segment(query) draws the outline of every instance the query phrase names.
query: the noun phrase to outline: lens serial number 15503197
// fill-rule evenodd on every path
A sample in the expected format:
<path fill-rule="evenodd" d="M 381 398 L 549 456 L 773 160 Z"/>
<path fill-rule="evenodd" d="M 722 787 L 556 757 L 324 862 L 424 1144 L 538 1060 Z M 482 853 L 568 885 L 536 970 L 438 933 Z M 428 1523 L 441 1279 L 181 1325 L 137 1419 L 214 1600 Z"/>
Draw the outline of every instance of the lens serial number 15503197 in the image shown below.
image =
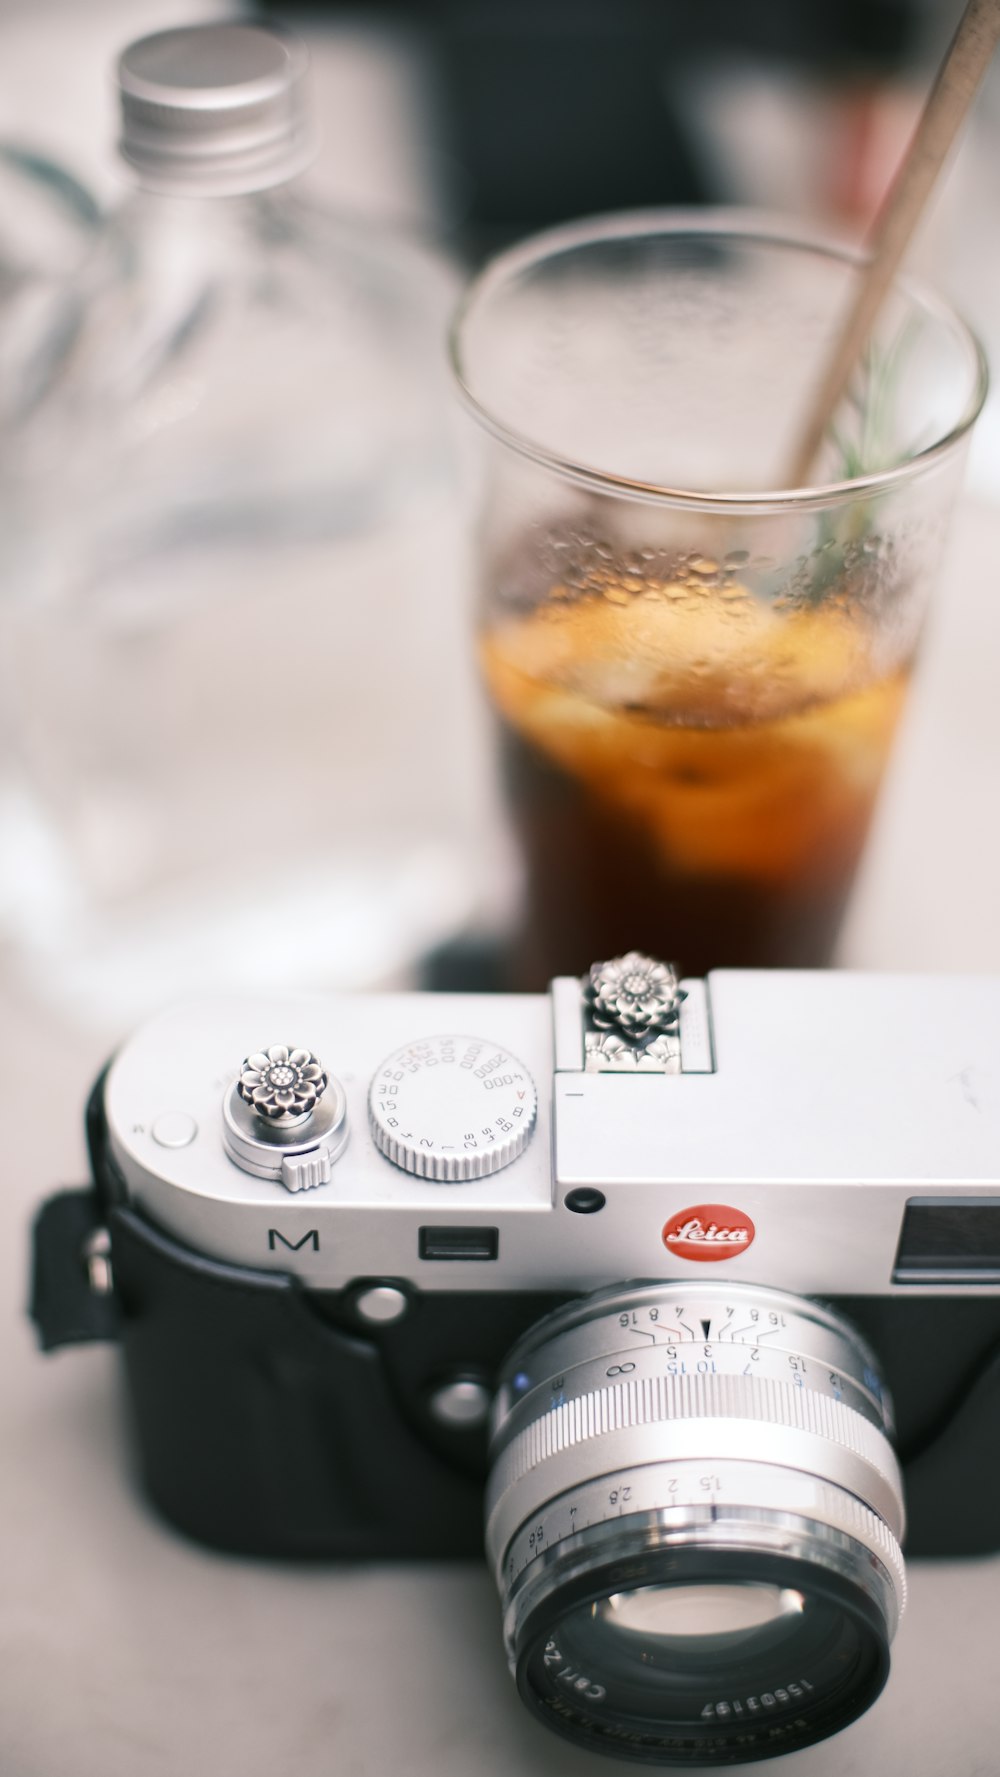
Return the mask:
<path fill-rule="evenodd" d="M 702 1719 L 722 1720 L 732 1717 L 750 1717 L 791 1705 L 808 1695 L 814 1688 L 806 1679 L 800 1679 L 769 1691 L 739 1699 L 714 1701 L 706 1704 L 700 1712 Z"/>

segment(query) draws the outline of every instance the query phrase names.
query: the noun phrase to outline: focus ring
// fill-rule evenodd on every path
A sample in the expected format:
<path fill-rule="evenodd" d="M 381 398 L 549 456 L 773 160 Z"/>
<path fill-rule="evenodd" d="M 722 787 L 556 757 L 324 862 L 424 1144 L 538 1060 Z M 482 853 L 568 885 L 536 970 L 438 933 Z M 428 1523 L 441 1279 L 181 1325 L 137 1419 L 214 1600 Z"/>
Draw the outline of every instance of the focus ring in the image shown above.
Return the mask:
<path fill-rule="evenodd" d="M 830 1397 L 768 1378 L 699 1374 L 692 1377 L 658 1376 L 614 1384 L 556 1405 L 518 1432 L 494 1461 L 489 1494 L 494 1501 L 539 1464 L 569 1448 L 613 1432 L 666 1422 L 676 1423 L 696 1419 L 747 1420 L 813 1434 L 846 1449 L 871 1465 L 888 1483 L 902 1490 L 897 1461 L 885 1434 L 858 1413 Z"/>

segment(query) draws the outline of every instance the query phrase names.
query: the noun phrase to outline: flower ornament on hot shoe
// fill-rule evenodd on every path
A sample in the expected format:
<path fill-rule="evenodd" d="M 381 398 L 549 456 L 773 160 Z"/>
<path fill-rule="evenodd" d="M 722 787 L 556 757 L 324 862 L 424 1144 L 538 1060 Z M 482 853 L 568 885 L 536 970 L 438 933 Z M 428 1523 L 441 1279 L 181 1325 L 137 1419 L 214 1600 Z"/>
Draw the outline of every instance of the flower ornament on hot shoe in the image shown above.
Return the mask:
<path fill-rule="evenodd" d="M 631 1071 L 637 1069 L 676 1071 L 680 1064 L 678 1025 L 680 1006 L 686 995 L 679 987 L 675 968 L 635 951 L 622 957 L 594 965 L 583 982 L 583 996 L 591 1027 L 585 1034 L 586 1065 L 589 1070 Z"/>
<path fill-rule="evenodd" d="M 676 973 L 673 967 L 633 951 L 622 957 L 594 965 L 584 983 L 584 994 L 594 1026 L 600 1030 L 618 1031 L 634 1042 L 673 1029 L 677 1022 L 681 1003 L 685 996 L 679 987 Z"/>
<path fill-rule="evenodd" d="M 237 1083 L 239 1095 L 257 1114 L 273 1123 L 295 1124 L 311 1114 L 327 1086 L 327 1074 L 310 1050 L 274 1044 L 267 1049 L 255 1052 L 244 1060 Z"/>

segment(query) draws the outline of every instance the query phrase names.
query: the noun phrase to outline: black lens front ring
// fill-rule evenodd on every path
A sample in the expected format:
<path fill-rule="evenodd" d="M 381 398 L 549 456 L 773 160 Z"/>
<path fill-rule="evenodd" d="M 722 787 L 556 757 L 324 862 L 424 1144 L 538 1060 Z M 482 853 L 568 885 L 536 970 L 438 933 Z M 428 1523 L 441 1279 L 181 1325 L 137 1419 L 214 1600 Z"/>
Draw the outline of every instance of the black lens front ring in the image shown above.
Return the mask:
<path fill-rule="evenodd" d="M 549 1727 L 579 1746 L 638 1763 L 693 1767 L 744 1763 L 802 1749 L 839 1731 L 863 1714 L 882 1691 L 889 1672 L 889 1632 L 882 1610 L 863 1587 L 806 1559 L 755 1550 L 693 1547 L 646 1551 L 614 1560 L 559 1584 L 526 1616 L 515 1646 L 516 1680 L 523 1702 Z M 794 1589 L 840 1614 L 846 1638 L 855 1650 L 848 1669 L 824 1676 L 822 1666 L 794 1670 L 814 1688 L 804 1699 L 763 1708 L 758 1700 L 783 1688 L 788 1672 L 782 1671 L 769 1692 L 757 1686 L 758 1712 L 705 1720 L 699 1715 L 657 1726 L 625 1714 L 614 1720 L 612 1696 L 601 1713 L 589 1705 L 587 1675 L 568 1672 L 546 1655 L 573 1610 L 623 1591 L 663 1584 L 750 1584 Z M 738 1668 L 729 1689 L 739 1695 Z"/>

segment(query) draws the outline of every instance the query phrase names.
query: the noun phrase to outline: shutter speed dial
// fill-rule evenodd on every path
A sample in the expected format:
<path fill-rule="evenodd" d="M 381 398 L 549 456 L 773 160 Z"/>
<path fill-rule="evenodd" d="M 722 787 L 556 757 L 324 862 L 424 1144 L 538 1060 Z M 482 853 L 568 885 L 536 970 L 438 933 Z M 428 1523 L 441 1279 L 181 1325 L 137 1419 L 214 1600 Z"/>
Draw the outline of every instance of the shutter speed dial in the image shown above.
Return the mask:
<path fill-rule="evenodd" d="M 472 1036 L 443 1035 L 420 1039 L 395 1051 L 377 1070 L 369 1092 L 370 1133 L 381 1152 L 398 1167 L 421 1177 L 447 1183 L 474 1181 L 501 1170 L 522 1152 L 534 1126 L 537 1110 L 537 1093 L 529 1071 L 514 1056 L 493 1042 Z"/>

